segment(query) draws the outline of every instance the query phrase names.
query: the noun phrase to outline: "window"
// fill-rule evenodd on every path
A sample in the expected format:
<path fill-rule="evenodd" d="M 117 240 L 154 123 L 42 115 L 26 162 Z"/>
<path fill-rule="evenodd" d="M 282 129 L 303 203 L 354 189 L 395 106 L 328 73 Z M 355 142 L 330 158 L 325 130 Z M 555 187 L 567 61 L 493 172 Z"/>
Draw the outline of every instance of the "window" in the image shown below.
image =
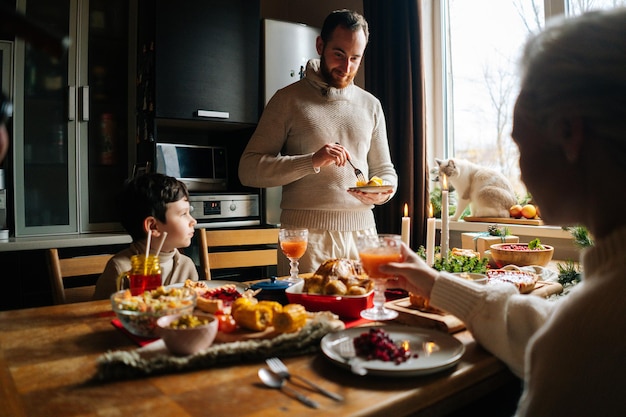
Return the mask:
<path fill-rule="evenodd" d="M 434 166 L 434 158 L 458 157 L 496 169 L 510 178 L 519 196 L 524 198 L 527 192 L 520 178 L 517 148 L 510 136 L 513 108 L 519 87 L 518 72 L 518 60 L 527 34 L 543 27 L 547 18 L 559 14 L 575 15 L 591 9 L 610 8 L 626 4 L 625 0 L 432 0 L 424 2 L 424 17 L 424 33 L 433 33 L 432 39 L 425 38 L 425 50 L 430 52 L 426 58 L 426 68 L 432 69 L 432 74 L 427 74 L 428 125 L 427 137 L 435 139 L 429 145 L 430 165 Z"/>

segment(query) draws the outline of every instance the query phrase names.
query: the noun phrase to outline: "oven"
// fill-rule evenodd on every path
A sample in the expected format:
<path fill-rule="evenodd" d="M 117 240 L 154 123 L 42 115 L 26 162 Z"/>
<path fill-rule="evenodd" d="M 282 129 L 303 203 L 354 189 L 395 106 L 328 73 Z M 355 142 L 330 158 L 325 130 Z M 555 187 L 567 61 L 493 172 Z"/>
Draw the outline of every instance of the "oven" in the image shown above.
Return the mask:
<path fill-rule="evenodd" d="M 256 226 L 261 224 L 261 215 L 259 195 L 252 193 L 190 193 L 190 204 L 192 208 L 192 214 L 198 223 L 196 227 L 215 228 L 224 228 L 246 226 Z"/>

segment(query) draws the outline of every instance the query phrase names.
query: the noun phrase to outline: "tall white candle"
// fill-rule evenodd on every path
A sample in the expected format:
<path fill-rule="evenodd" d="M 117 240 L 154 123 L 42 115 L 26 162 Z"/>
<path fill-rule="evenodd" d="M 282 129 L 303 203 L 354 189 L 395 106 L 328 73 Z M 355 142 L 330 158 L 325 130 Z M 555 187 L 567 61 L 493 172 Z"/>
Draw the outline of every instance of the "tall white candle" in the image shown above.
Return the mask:
<path fill-rule="evenodd" d="M 404 208 L 404 217 L 402 217 L 401 240 L 407 244 L 408 245 L 410 245 L 410 218 L 408 215 L 408 204 L 405 203 Z"/>
<path fill-rule="evenodd" d="M 432 203 L 429 203 L 429 216 L 427 220 L 426 248 L 426 261 L 429 266 L 432 266 L 434 263 L 435 239 L 435 221 Z"/>
<path fill-rule="evenodd" d="M 441 213 L 441 221 L 442 225 L 441 230 L 441 253 L 442 259 L 446 259 L 447 257 L 449 246 L 449 207 L 448 188 L 447 179 L 446 175 L 442 175 L 442 200 L 441 204 L 442 208 Z"/>

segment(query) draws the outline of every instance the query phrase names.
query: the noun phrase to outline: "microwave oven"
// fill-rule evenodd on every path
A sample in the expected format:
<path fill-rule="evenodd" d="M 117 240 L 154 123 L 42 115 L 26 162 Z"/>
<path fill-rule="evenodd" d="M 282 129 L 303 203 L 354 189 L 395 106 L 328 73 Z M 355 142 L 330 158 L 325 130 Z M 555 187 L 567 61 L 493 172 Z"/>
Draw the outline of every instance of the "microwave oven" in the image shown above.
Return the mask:
<path fill-rule="evenodd" d="M 167 175 L 174 177 L 185 183 L 190 192 L 223 191 L 227 189 L 227 162 L 226 149 L 221 147 L 167 143 L 156 143 L 156 156 L 155 171 Z"/>

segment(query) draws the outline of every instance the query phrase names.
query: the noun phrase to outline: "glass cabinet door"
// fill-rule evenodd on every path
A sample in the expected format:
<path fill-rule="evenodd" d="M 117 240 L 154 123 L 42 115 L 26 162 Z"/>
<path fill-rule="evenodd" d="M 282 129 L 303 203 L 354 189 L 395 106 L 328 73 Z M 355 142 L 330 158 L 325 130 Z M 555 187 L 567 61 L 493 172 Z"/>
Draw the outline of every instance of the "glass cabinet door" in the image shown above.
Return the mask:
<path fill-rule="evenodd" d="M 63 59 L 56 59 L 22 41 L 16 42 L 16 84 L 15 137 L 24 139 L 15 141 L 15 216 L 16 236 L 21 236 L 122 230 L 117 220 L 115 198 L 129 174 L 130 149 L 134 149 L 134 136 L 130 128 L 134 106 L 134 70 L 134 39 L 129 22 L 137 1 L 119 0 L 18 0 L 18 8 L 34 21 L 45 22 L 44 26 L 54 32 L 68 36 L 72 43 Z"/>
<path fill-rule="evenodd" d="M 16 45 L 17 63 L 23 58 L 23 72 L 17 72 L 15 124 L 16 172 L 16 235 L 77 232 L 77 199 L 75 186 L 76 174 L 74 152 L 76 136 L 73 130 L 69 86 L 73 84 L 70 62 L 71 53 L 58 59 L 18 39 Z M 70 0 L 29 0 L 26 4 L 19 2 L 18 7 L 31 19 L 38 22 L 46 22 L 46 27 L 61 35 L 69 35 L 75 26 L 70 19 Z"/>
<path fill-rule="evenodd" d="M 134 47 L 130 47 L 129 15 L 132 9 L 132 3 L 127 0 L 90 0 L 88 10 L 84 7 L 81 21 L 88 22 L 88 48 L 83 48 L 80 55 L 87 58 L 79 74 L 79 85 L 89 85 L 89 124 L 80 124 L 80 140 L 79 144 L 80 156 L 80 180 L 81 209 L 80 222 L 82 231 L 105 231 L 122 230 L 117 222 L 116 197 L 129 173 L 129 142 L 134 147 L 134 136 L 128 128 L 136 126 L 128 111 L 134 109 L 132 97 L 134 93 L 134 76 L 129 79 L 129 68 L 134 68 Z"/>

